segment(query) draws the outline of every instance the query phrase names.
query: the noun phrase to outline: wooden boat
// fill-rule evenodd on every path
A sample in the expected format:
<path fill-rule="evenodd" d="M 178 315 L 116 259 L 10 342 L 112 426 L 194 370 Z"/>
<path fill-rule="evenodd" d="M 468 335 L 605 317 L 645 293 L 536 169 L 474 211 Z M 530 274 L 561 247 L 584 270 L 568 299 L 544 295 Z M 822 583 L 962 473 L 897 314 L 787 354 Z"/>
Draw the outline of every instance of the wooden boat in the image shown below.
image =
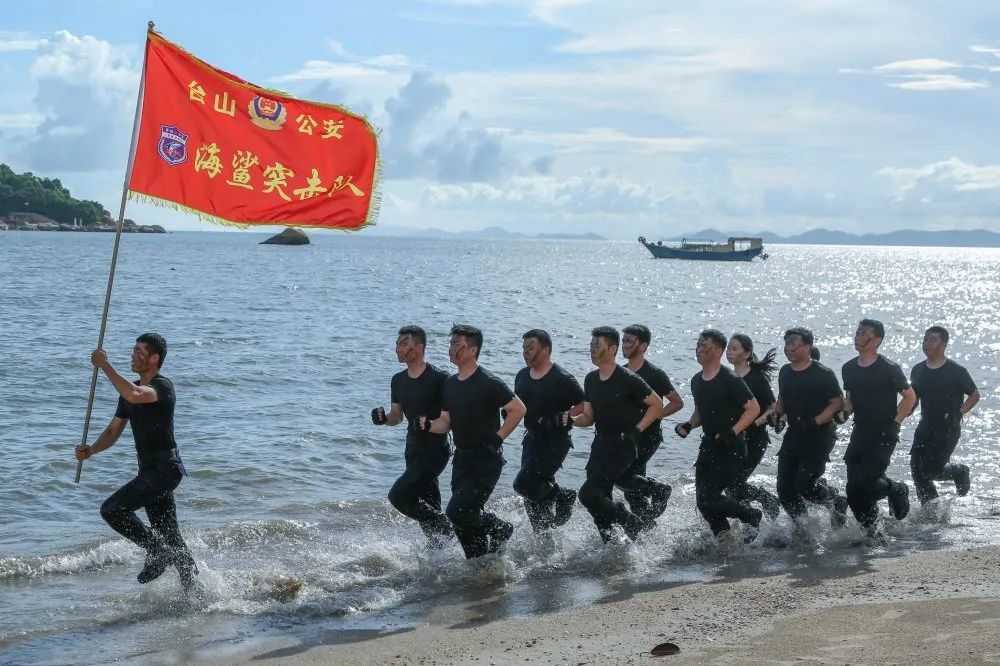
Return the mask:
<path fill-rule="evenodd" d="M 758 256 L 765 260 L 768 255 L 763 252 L 762 238 L 742 237 L 730 237 L 726 243 L 720 243 L 682 240 L 679 246 L 675 245 L 667 245 L 660 241 L 655 243 L 649 242 L 643 237 L 639 237 L 639 242 L 643 244 L 655 258 L 665 258 L 710 261 L 749 261 Z"/>

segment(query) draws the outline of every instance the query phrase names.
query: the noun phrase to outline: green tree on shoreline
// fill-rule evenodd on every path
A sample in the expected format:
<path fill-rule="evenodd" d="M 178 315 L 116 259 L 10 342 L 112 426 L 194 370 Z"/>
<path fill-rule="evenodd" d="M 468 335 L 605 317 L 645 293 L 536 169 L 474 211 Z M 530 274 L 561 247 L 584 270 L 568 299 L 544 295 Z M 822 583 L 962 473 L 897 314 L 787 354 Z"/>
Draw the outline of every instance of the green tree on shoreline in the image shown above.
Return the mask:
<path fill-rule="evenodd" d="M 74 199 L 58 179 L 40 178 L 31 173 L 17 174 L 7 165 L 0 163 L 0 215 L 12 212 L 29 212 L 41 214 L 58 222 L 69 224 L 75 218 L 81 220 L 84 226 L 96 226 L 106 222 L 110 215 L 99 202 Z"/>

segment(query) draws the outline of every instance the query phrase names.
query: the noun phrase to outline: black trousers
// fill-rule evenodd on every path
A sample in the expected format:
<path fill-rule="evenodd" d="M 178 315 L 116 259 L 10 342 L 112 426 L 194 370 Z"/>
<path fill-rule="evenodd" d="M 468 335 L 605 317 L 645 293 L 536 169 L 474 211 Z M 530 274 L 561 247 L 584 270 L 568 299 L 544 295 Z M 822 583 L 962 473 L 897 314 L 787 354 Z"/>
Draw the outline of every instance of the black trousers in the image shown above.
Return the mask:
<path fill-rule="evenodd" d="M 417 521 L 428 536 L 450 532 L 450 524 L 441 509 L 441 498 L 438 478 L 447 465 L 450 454 L 447 439 L 442 437 L 429 437 L 423 434 L 407 433 L 406 449 L 404 454 L 406 466 L 404 473 L 394 483 L 388 494 L 389 501 L 399 512 Z"/>
<path fill-rule="evenodd" d="M 589 459 L 586 468 L 586 479 L 578 494 L 579 501 L 589 512 L 602 535 L 616 522 L 620 522 L 622 506 L 617 505 L 612 498 L 613 489 L 617 483 L 626 481 L 625 477 L 637 454 L 635 439 L 624 433 L 605 433 L 597 432 L 594 438 Z"/>
<path fill-rule="evenodd" d="M 522 442 L 521 467 L 513 482 L 513 489 L 524 498 L 525 510 L 534 529 L 544 529 L 551 526 L 553 517 L 552 506 L 560 490 L 554 476 L 562 466 L 567 455 L 572 446 L 570 434 L 564 431 L 549 432 L 547 433 L 528 430 Z"/>
<path fill-rule="evenodd" d="M 961 433 L 960 425 L 955 424 L 945 428 L 936 428 L 922 420 L 918 425 L 914 436 L 910 462 L 911 472 L 917 496 L 922 503 L 938 497 L 938 493 L 934 481 L 948 480 L 955 481 L 959 472 L 959 467 L 950 463 L 950 459 L 958 443 Z"/>
<path fill-rule="evenodd" d="M 730 529 L 729 518 L 737 518 L 746 522 L 751 508 L 724 494 L 727 489 L 733 486 L 745 464 L 746 452 L 745 439 L 741 436 L 733 447 L 725 447 L 715 442 L 713 437 L 705 436 L 702 440 L 698 458 L 695 464 L 696 505 L 699 511 L 708 523 L 714 534 Z"/>
<path fill-rule="evenodd" d="M 878 501 L 886 497 L 894 482 L 889 479 L 885 474 L 897 443 L 885 437 L 880 429 L 861 428 L 855 425 L 845 457 L 847 480 L 846 492 L 848 503 L 855 517 L 862 526 L 872 527 L 878 519 Z"/>
<path fill-rule="evenodd" d="M 661 445 L 663 441 L 662 431 L 659 426 L 649 427 L 638 440 L 636 456 L 626 472 L 616 484 L 624 491 L 624 496 L 632 512 L 638 514 L 648 509 L 650 502 L 650 495 L 656 484 L 647 478 L 647 465 L 652 457 Z"/>
<path fill-rule="evenodd" d="M 505 463 L 501 450 L 492 450 L 483 445 L 473 448 L 457 448 L 453 459 L 451 489 L 453 494 L 446 508 L 446 516 L 451 522 L 467 558 L 480 557 L 488 552 L 490 535 L 503 521 L 494 514 L 485 512 L 484 508 L 498 481 Z"/>
<path fill-rule="evenodd" d="M 777 482 L 776 486 L 778 498 L 787 514 L 795 519 L 806 512 L 806 501 L 816 504 L 827 506 L 831 504 L 836 494 L 828 487 L 823 478 L 830 454 L 836 442 L 836 431 L 832 425 L 807 433 L 786 433 L 778 458 Z"/>
<path fill-rule="evenodd" d="M 179 530 L 173 493 L 182 480 L 183 468 L 179 463 L 167 460 L 160 460 L 156 462 L 141 464 L 138 475 L 111 495 L 102 505 L 100 511 L 102 517 L 115 531 L 147 551 L 154 551 L 165 547 L 172 560 L 182 565 L 194 562 Z M 149 528 L 134 514 L 140 508 L 144 508 L 150 524 Z"/>
<path fill-rule="evenodd" d="M 727 489 L 726 495 L 741 503 L 747 504 L 754 501 L 764 504 L 776 501 L 776 497 L 762 487 L 750 484 L 748 480 L 758 467 L 770 443 L 769 437 L 765 428 L 753 426 L 745 432 L 747 453 L 737 474 L 733 485 Z"/>

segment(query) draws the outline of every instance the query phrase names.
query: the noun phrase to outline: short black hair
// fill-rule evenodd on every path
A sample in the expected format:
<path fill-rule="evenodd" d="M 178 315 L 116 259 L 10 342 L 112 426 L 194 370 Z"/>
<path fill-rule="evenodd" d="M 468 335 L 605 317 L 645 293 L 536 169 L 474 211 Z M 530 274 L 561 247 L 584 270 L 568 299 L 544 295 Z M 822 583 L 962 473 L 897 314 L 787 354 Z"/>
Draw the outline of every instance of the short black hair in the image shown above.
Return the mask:
<path fill-rule="evenodd" d="M 885 329 L 883 324 L 881 321 L 873 319 L 865 318 L 860 321 L 858 328 L 871 328 L 875 336 L 883 340 L 885 336 Z"/>
<path fill-rule="evenodd" d="M 454 324 L 449 334 L 452 336 L 460 336 L 465 338 L 471 342 L 477 349 L 476 355 L 477 359 L 482 348 L 483 340 L 482 331 L 476 327 L 464 324 Z"/>
<path fill-rule="evenodd" d="M 600 337 L 606 340 L 611 345 L 618 347 L 620 346 L 620 336 L 618 331 L 614 327 L 608 326 L 599 326 L 591 330 L 591 335 L 594 337 Z"/>
<path fill-rule="evenodd" d="M 820 351 L 818 347 L 810 347 L 810 356 L 812 360 L 818 361 L 821 359 L 821 355 Z"/>
<path fill-rule="evenodd" d="M 158 367 L 161 369 L 167 353 L 167 343 L 163 336 L 156 333 L 144 333 L 135 339 L 137 343 L 144 343 L 150 354 L 158 354 L 159 358 Z"/>
<path fill-rule="evenodd" d="M 792 327 L 785 331 L 783 338 L 786 342 L 791 337 L 798 336 L 804 344 L 811 346 L 814 344 L 814 334 L 809 328 L 801 327 Z"/>
<path fill-rule="evenodd" d="M 422 345 L 426 348 L 426 333 L 422 327 L 415 325 L 406 325 L 399 329 L 398 336 L 408 335 L 414 338 Z"/>
<path fill-rule="evenodd" d="M 651 331 L 647 326 L 640 324 L 633 324 L 624 328 L 622 332 L 624 334 L 629 334 L 635 337 L 641 342 L 648 344 L 651 342 Z"/>
<path fill-rule="evenodd" d="M 949 333 L 944 327 L 937 325 L 929 327 L 925 333 L 931 333 L 936 335 L 940 338 L 943 343 L 947 344 L 950 338 Z"/>
<path fill-rule="evenodd" d="M 532 329 L 523 334 L 522 340 L 527 340 L 530 338 L 536 339 L 543 348 L 547 348 L 551 350 L 552 346 L 552 339 L 548 332 L 541 329 Z"/>
<path fill-rule="evenodd" d="M 725 335 L 717 329 L 704 329 L 699 335 L 699 339 L 707 339 L 712 341 L 722 349 L 727 348 L 728 341 Z"/>

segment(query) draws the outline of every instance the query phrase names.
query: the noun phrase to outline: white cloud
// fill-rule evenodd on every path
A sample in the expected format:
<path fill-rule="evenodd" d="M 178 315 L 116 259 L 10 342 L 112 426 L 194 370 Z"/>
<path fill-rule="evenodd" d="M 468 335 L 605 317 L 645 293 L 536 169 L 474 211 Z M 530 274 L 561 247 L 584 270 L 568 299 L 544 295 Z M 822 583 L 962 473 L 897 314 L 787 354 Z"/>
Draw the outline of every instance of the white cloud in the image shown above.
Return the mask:
<path fill-rule="evenodd" d="M 362 61 L 366 64 L 377 67 L 400 68 L 409 68 L 414 66 L 412 62 L 403 54 L 384 54 Z"/>
<path fill-rule="evenodd" d="M 869 70 L 853 68 L 842 68 L 837 71 L 841 74 L 874 74 L 888 79 L 887 87 L 906 90 L 928 92 L 976 90 L 991 87 L 987 81 L 967 79 L 957 74 L 946 74 L 940 73 L 949 70 L 976 69 L 976 70 L 991 69 L 976 65 L 965 65 L 952 61 L 933 58 L 920 58 L 892 62 L 877 66 Z"/>
<path fill-rule="evenodd" d="M 33 128 L 37 126 L 45 119 L 43 115 L 35 113 L 17 113 L 15 114 L 0 114 L 0 127 L 15 128 Z"/>
<path fill-rule="evenodd" d="M 8 38 L 0 37 L 0 52 L 33 51 L 37 49 L 41 43 L 41 39 L 13 38 Z"/>
<path fill-rule="evenodd" d="M 641 155 L 653 155 L 678 152 L 683 153 L 724 146 L 726 142 L 718 139 L 695 137 L 669 137 L 637 136 L 612 128 L 591 128 L 582 131 L 566 132 L 551 132 L 506 130 L 512 141 L 544 147 L 562 155 L 602 152 L 613 152 L 618 154 Z"/>
<path fill-rule="evenodd" d="M 498 184 L 479 183 L 442 185 L 430 183 L 424 191 L 423 202 L 432 207 L 478 210 L 486 208 L 498 208 L 506 210 L 587 215 L 598 213 L 621 214 L 652 213 L 666 200 L 656 196 L 651 185 L 643 185 L 612 175 L 604 170 L 592 169 L 582 175 L 562 179 L 550 176 L 517 176 Z"/>
<path fill-rule="evenodd" d="M 29 74 L 37 86 L 33 100 L 36 115 L 43 116 L 30 135 L 12 138 L 8 143 L 20 163 L 42 170 L 83 171 L 121 166 L 126 158 L 132 115 L 138 90 L 139 73 L 128 57 L 127 50 L 91 36 L 78 37 L 63 29 L 40 42 Z"/>
<path fill-rule="evenodd" d="M 986 81 L 974 81 L 953 75 L 940 75 L 922 74 L 920 75 L 908 75 L 902 78 L 906 80 L 889 83 L 889 87 L 917 91 L 963 91 L 980 89 L 990 87 Z"/>
<path fill-rule="evenodd" d="M 355 63 L 343 62 L 335 62 L 324 60 L 307 61 L 300 69 L 290 73 L 276 76 L 270 80 L 277 82 L 297 82 L 301 81 L 338 80 L 369 80 L 373 78 L 406 80 L 401 76 L 387 71 L 381 67 L 369 66 Z"/>
<path fill-rule="evenodd" d="M 898 71 L 908 72 L 913 71 L 921 72 L 963 68 L 962 65 L 951 61 L 947 61 L 934 58 L 921 58 L 894 62 L 878 66 L 873 69 L 878 70 L 893 72 Z"/>
<path fill-rule="evenodd" d="M 990 190 L 1000 190 L 1000 165 L 989 165 L 981 166 L 968 164 L 956 157 L 915 168 L 885 167 L 877 171 L 875 175 L 889 178 L 897 197 L 905 196 L 932 185 L 938 189 L 942 187 L 957 193 Z"/>
<path fill-rule="evenodd" d="M 969 50 L 973 52 L 980 53 L 992 54 L 996 57 L 1000 58 L 1000 48 L 996 47 L 992 47 L 983 45 L 974 45 L 969 47 Z"/>

